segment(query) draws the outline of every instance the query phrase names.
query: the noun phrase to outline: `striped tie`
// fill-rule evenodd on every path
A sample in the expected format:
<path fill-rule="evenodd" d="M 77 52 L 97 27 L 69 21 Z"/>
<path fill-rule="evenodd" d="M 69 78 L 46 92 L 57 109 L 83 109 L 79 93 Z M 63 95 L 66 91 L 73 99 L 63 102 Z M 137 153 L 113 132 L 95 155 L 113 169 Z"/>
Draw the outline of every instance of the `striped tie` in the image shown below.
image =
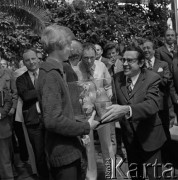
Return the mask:
<path fill-rule="evenodd" d="M 36 70 L 34 73 L 33 71 L 34 81 L 34 85 L 35 87 L 37 82 L 38 76 Z"/>
<path fill-rule="evenodd" d="M 132 92 L 132 90 L 131 86 L 132 82 L 131 78 L 128 77 L 127 80 L 127 86 L 126 84 L 128 95 L 130 96 Z"/>

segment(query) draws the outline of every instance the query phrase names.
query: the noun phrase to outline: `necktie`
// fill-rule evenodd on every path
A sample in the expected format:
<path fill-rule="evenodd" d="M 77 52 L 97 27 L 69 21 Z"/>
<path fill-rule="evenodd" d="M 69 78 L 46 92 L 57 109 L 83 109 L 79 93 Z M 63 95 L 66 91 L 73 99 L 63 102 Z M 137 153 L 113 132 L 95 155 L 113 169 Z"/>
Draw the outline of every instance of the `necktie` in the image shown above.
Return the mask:
<path fill-rule="evenodd" d="M 174 45 L 170 45 L 170 53 L 173 57 L 174 51 Z"/>
<path fill-rule="evenodd" d="M 147 60 L 147 69 L 152 70 L 153 68 L 151 62 L 151 60 Z"/>
<path fill-rule="evenodd" d="M 132 82 L 131 78 L 128 77 L 127 80 L 127 86 L 126 84 L 128 95 L 130 96 L 132 92 L 132 90 L 131 86 Z"/>
<path fill-rule="evenodd" d="M 36 85 L 38 77 L 36 70 L 34 73 L 33 71 L 34 81 L 34 87 Z"/>
<path fill-rule="evenodd" d="M 94 69 L 92 68 L 86 73 L 88 74 L 88 78 L 89 80 L 93 80 L 94 79 L 93 74 L 94 76 Z"/>

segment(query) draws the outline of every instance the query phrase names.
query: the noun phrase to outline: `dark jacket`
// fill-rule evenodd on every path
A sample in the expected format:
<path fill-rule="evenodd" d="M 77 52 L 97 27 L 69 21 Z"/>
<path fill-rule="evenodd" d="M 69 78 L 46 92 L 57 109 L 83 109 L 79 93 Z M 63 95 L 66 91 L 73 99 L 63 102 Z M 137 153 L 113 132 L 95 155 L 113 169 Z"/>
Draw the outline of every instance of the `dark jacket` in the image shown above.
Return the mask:
<path fill-rule="evenodd" d="M 44 123 L 46 131 L 45 142 L 46 140 L 46 148 L 49 159 L 51 166 L 58 167 L 70 164 L 81 157 L 82 153 L 83 147 L 80 140 L 77 136 L 88 134 L 90 131 L 90 127 L 88 122 L 77 122 L 75 121 L 71 102 L 67 85 L 63 77 L 63 72 L 62 63 L 58 62 L 55 60 L 48 57 L 46 61 L 41 65 L 38 80 L 39 101 L 41 106 Z"/>
<path fill-rule="evenodd" d="M 12 99 L 12 108 L 16 109 L 17 103 L 18 98 L 16 85 L 15 81 L 14 72 L 13 74 L 12 70 L 8 69 L 1 69 L 0 72 L 0 78 L 4 78 L 5 82 L 6 80 L 6 85 L 7 87 L 9 92 L 10 92 Z"/>
<path fill-rule="evenodd" d="M 169 69 L 168 63 L 160 60 L 159 59 L 155 59 L 155 62 L 153 67 L 153 71 L 156 73 L 160 75 L 161 79 L 160 86 L 159 84 L 160 93 L 161 97 L 160 110 L 167 110 L 169 109 L 169 105 L 168 103 L 170 99 L 169 100 L 170 96 L 170 91 L 171 77 L 171 73 Z"/>
<path fill-rule="evenodd" d="M 159 95 L 159 90 L 160 76 L 155 73 L 151 71 L 146 70 L 141 73 L 131 93 L 130 98 L 127 92 L 126 81 L 126 77 L 123 72 L 118 73 L 114 75 L 115 89 L 113 85 L 114 90 L 113 103 L 117 102 L 120 105 L 130 105 L 132 111 L 132 115 L 130 119 L 123 118 L 120 122 L 121 127 L 123 136 L 123 140 L 127 149 L 129 149 L 132 144 L 136 138 L 144 151 L 153 151 L 160 148 L 166 140 L 166 138 L 161 121 L 158 115 L 160 98 Z"/>
<path fill-rule="evenodd" d="M 173 60 L 173 71 L 172 69 L 173 73 L 173 77 L 175 89 L 177 94 L 178 94 L 178 53 L 176 53 Z"/>
<path fill-rule="evenodd" d="M 78 81 L 78 76 L 77 75 L 69 63 L 70 62 L 63 62 L 63 68 L 65 73 L 66 79 L 67 82 L 71 82 Z"/>
<path fill-rule="evenodd" d="M 1 115 L 0 120 L 0 139 L 4 139 L 11 136 L 12 134 L 11 123 L 13 123 L 9 121 L 11 121 L 11 118 L 9 118 L 8 114 L 12 106 L 12 100 L 11 96 L 12 97 L 7 86 L 8 86 L 8 83 L 6 82 L 6 78 L 3 77 L 5 76 L 1 76 L 0 81 L 0 112 Z M 2 73 L 1 71 L 0 69 L 0 73 Z"/>
<path fill-rule="evenodd" d="M 155 54 L 155 58 L 161 60 L 162 61 L 166 61 L 168 64 L 171 71 L 171 69 L 173 58 L 173 57 L 167 48 L 166 45 L 164 45 L 162 46 L 157 49 L 156 48 Z M 177 50 L 177 45 L 175 45 L 175 48 L 174 46 L 175 49 L 175 53 Z"/>
<path fill-rule="evenodd" d="M 39 119 L 39 115 L 37 111 L 36 104 L 36 103 L 38 100 L 37 90 L 35 88 L 28 72 L 27 70 L 26 72 L 17 78 L 16 83 L 17 88 L 19 96 L 20 96 L 23 101 L 23 105 L 22 110 L 24 118 L 25 125 L 27 126 L 36 125 L 40 123 Z"/>

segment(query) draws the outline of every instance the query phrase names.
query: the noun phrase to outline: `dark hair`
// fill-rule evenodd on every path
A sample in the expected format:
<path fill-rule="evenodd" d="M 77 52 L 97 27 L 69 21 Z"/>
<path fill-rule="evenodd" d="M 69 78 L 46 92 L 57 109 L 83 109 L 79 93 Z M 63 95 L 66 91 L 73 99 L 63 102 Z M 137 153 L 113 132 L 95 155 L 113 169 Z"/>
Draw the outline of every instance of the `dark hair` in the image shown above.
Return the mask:
<path fill-rule="evenodd" d="M 103 52 L 103 56 L 106 57 L 107 55 L 108 50 L 114 49 L 115 48 L 117 53 L 118 51 L 119 53 L 119 49 L 118 44 L 117 44 L 113 42 L 108 42 L 104 47 Z"/>
<path fill-rule="evenodd" d="M 143 67 L 142 65 L 141 70 L 144 70 L 146 67 L 145 60 L 145 56 L 143 50 L 139 47 L 131 45 L 132 46 L 128 46 L 124 49 L 123 53 L 125 53 L 127 51 L 134 51 L 138 52 L 138 58 L 137 56 L 138 62 L 139 63 L 143 63 Z"/>
<path fill-rule="evenodd" d="M 22 55 L 28 52 L 28 51 L 32 51 L 35 52 L 36 56 L 37 54 L 39 51 L 38 52 L 35 48 L 31 47 L 33 48 L 28 48 L 24 50 Z"/>
<path fill-rule="evenodd" d="M 82 56 L 83 56 L 83 52 L 86 50 L 93 49 L 95 53 L 96 56 L 96 49 L 94 45 L 95 44 L 89 43 L 84 43 L 83 46 Z"/>
<path fill-rule="evenodd" d="M 139 62 L 143 60 L 144 58 L 145 60 L 145 56 L 141 48 L 136 46 L 127 46 L 124 50 L 123 54 L 124 53 L 127 51 L 137 51 L 138 53 L 138 60 Z"/>
<path fill-rule="evenodd" d="M 143 44 L 148 42 L 152 43 L 152 46 L 155 51 L 156 48 L 154 42 L 150 40 L 145 40 L 143 43 Z"/>

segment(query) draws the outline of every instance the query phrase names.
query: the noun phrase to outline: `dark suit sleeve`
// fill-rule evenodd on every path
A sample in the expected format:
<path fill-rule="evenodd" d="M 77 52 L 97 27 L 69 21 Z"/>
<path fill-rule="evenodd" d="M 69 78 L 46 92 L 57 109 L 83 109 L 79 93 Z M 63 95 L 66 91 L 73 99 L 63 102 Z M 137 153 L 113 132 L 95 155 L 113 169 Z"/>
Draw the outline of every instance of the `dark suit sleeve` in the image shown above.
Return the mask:
<path fill-rule="evenodd" d="M 158 49 L 156 49 L 155 53 L 154 57 L 155 55 L 155 58 L 161 60 L 159 47 Z"/>
<path fill-rule="evenodd" d="M 43 85 L 42 92 L 42 106 L 44 122 L 45 128 L 49 131 L 50 131 L 66 136 L 76 136 L 88 134 L 90 131 L 90 127 L 88 122 L 78 122 L 73 119 L 70 119 L 64 115 L 63 114 L 62 104 L 64 103 L 61 96 L 61 85 L 59 85 L 59 81 L 58 79 L 59 77 L 53 72 L 49 72 L 47 76 Z M 71 113 L 72 109 L 69 109 L 69 113 Z"/>
<path fill-rule="evenodd" d="M 163 71 L 163 75 L 161 76 L 161 80 L 160 84 L 161 88 L 166 88 L 170 86 L 171 80 L 171 73 L 169 69 L 168 63 L 164 62 Z"/>
<path fill-rule="evenodd" d="M 155 74 L 151 79 L 150 85 L 149 85 L 147 90 L 146 95 L 144 98 L 143 102 L 142 102 L 135 104 L 130 105 L 132 110 L 132 115 L 131 119 L 132 121 L 139 120 L 143 120 L 156 114 L 159 110 L 160 101 L 159 88 L 160 79 L 159 75 Z"/>
<path fill-rule="evenodd" d="M 10 110 L 12 106 L 12 99 L 10 95 L 11 94 L 9 94 L 7 89 L 2 90 L 4 91 L 4 106 L 2 107 L 0 107 L 1 119 L 4 119 L 6 117 Z"/>
<path fill-rule="evenodd" d="M 20 76 L 19 76 L 16 81 L 17 90 L 19 95 L 23 101 L 28 103 L 29 101 L 33 100 L 37 100 L 38 97 L 37 92 L 35 89 L 29 90 L 27 79 L 25 78 L 25 74 L 24 74 Z"/>
<path fill-rule="evenodd" d="M 170 87 L 170 91 L 171 99 L 173 103 L 177 104 L 178 99 L 178 95 L 176 90 L 175 87 L 173 78 L 173 74 L 171 77 Z"/>

